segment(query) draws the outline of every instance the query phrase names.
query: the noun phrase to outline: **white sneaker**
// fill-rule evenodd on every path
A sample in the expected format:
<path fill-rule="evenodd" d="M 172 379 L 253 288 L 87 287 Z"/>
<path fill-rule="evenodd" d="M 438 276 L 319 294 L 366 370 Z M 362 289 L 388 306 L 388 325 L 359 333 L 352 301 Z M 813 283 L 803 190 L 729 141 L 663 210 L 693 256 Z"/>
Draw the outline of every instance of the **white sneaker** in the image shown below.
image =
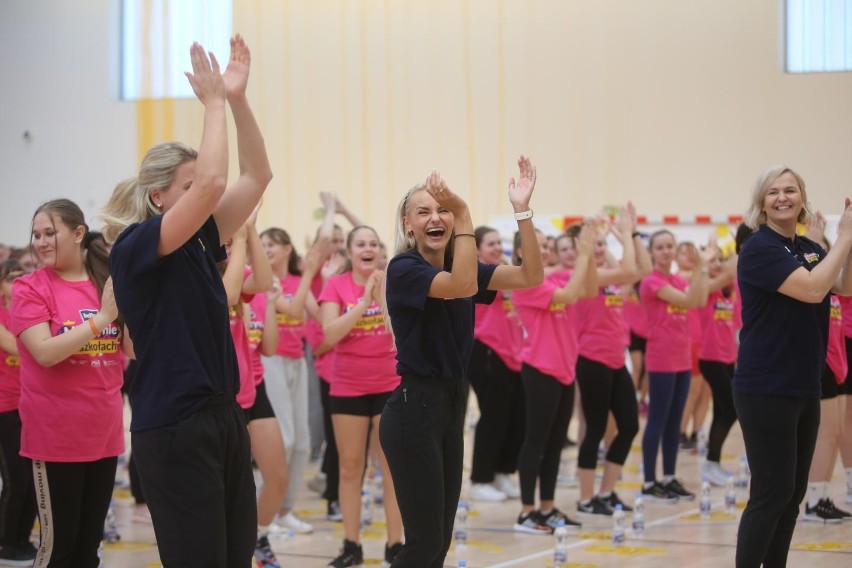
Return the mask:
<path fill-rule="evenodd" d="M 515 499 L 520 497 L 520 489 L 509 474 L 503 474 L 499 473 L 495 475 L 495 479 L 492 485 L 498 490 L 505 494 L 507 498 Z"/>
<path fill-rule="evenodd" d="M 276 516 L 275 522 L 270 525 L 270 532 L 275 533 L 285 533 L 291 530 L 295 533 L 302 534 L 312 533 L 314 529 L 312 525 L 299 519 L 297 515 L 292 511 L 283 516 Z"/>
<path fill-rule="evenodd" d="M 847 493 L 845 501 L 848 504 L 852 504 L 852 487 L 848 486 L 847 487 Z"/>
<path fill-rule="evenodd" d="M 506 500 L 507 497 L 505 493 L 495 488 L 493 485 L 489 484 L 478 483 L 472 485 L 469 491 L 468 496 L 470 500 L 481 501 L 487 501 L 498 502 Z"/>
<path fill-rule="evenodd" d="M 729 474 L 718 462 L 705 461 L 700 467 L 700 475 L 702 479 L 706 479 L 711 485 L 718 487 L 725 487 L 726 485 Z"/>

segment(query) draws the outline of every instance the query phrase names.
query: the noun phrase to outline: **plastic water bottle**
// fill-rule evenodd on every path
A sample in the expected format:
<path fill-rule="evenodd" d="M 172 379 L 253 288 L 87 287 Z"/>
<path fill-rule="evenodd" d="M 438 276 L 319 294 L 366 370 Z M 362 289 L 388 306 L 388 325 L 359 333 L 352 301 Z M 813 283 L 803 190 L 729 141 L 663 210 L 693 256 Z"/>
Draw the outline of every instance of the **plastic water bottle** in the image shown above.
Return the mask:
<path fill-rule="evenodd" d="M 469 511 L 469 505 L 464 501 L 459 501 L 455 517 L 453 535 L 457 547 L 461 547 L 466 546 L 468 539 L 468 528 L 467 524 Z"/>
<path fill-rule="evenodd" d="M 98 551 L 98 557 L 99 561 L 98 568 L 105 568 L 105 565 L 103 561 L 104 550 L 102 542 L 99 546 Z"/>
<path fill-rule="evenodd" d="M 707 435 L 703 427 L 698 431 L 697 441 L 697 445 L 698 463 L 702 464 L 706 461 L 707 453 L 708 442 Z"/>
<path fill-rule="evenodd" d="M 466 560 L 462 559 L 459 559 L 457 564 L 457 568 L 467 568 L 467 564 Z"/>
<path fill-rule="evenodd" d="M 567 566 L 568 556 L 568 532 L 563 519 L 560 518 L 554 531 L 555 543 L 553 559 L 553 564 L 554 568 L 563 568 Z"/>
<path fill-rule="evenodd" d="M 373 478 L 373 500 L 375 504 L 379 505 L 383 505 L 383 479 L 381 469 L 376 468 Z"/>
<path fill-rule="evenodd" d="M 710 485 L 708 480 L 704 479 L 701 486 L 699 507 L 700 513 L 700 518 L 705 520 L 710 518 L 711 514 Z"/>
<path fill-rule="evenodd" d="M 632 523 L 633 533 L 636 538 L 642 538 L 644 535 L 645 525 L 644 516 L 645 508 L 643 495 L 640 491 L 636 496 L 634 501 Z"/>
<path fill-rule="evenodd" d="M 362 489 L 361 512 L 361 526 L 368 526 L 372 524 L 372 499 L 369 490 L 365 488 L 366 489 Z"/>
<path fill-rule="evenodd" d="M 726 481 L 725 490 L 725 505 L 727 513 L 734 513 L 736 510 L 736 483 L 733 474 L 729 473 Z"/>
<path fill-rule="evenodd" d="M 110 503 L 105 520 L 103 536 L 103 540 L 109 544 L 113 544 L 119 541 L 121 537 L 117 530 L 115 510 L 113 501 L 110 501 Z"/>
<path fill-rule="evenodd" d="M 737 502 L 746 502 L 748 498 L 750 478 L 750 473 L 747 458 L 746 456 L 741 456 L 738 469 L 736 482 L 737 488 Z"/>
<path fill-rule="evenodd" d="M 623 545 L 625 541 L 625 516 L 622 505 L 618 503 L 613 514 L 613 526 L 612 539 L 613 543 L 617 548 Z"/>

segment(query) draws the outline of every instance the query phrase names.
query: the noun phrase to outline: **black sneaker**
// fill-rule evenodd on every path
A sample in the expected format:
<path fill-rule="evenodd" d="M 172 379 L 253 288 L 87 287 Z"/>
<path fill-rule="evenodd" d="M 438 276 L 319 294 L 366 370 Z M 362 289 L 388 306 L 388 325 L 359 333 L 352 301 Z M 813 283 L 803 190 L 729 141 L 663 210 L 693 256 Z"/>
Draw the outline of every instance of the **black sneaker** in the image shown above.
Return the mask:
<path fill-rule="evenodd" d="M 537 511 L 532 511 L 525 515 L 521 513 L 518 517 L 516 522 L 513 526 L 513 531 L 531 534 L 551 535 L 553 531 L 544 521 L 541 516 Z"/>
<path fill-rule="evenodd" d="M 389 546 L 386 542 L 384 556 L 384 561 L 382 564 L 382 568 L 389 568 L 396 557 L 402 550 L 403 546 L 402 542 L 398 542 L 391 546 Z"/>
<path fill-rule="evenodd" d="M 553 532 L 558 524 L 559 521 L 562 520 L 566 528 L 579 528 L 583 525 L 581 523 L 570 518 L 555 507 L 546 515 L 540 512 L 539 514 L 544 524 L 550 528 L 551 532 Z"/>
<path fill-rule="evenodd" d="M 676 503 L 678 500 L 678 496 L 670 492 L 667 488 L 657 481 L 654 481 L 653 485 L 647 487 L 643 486 L 642 491 L 643 496 L 650 501 L 653 501 L 667 503 Z"/>
<path fill-rule="evenodd" d="M 837 515 L 843 520 L 848 520 L 852 519 L 852 513 L 838 508 L 833 502 L 830 498 L 826 498 L 825 500 L 828 507 Z"/>
<path fill-rule="evenodd" d="M 330 567 L 335 568 L 347 568 L 355 566 L 360 566 L 364 563 L 363 552 L 361 544 L 344 539 L 340 555 L 327 565 Z"/>
<path fill-rule="evenodd" d="M 682 451 L 693 451 L 696 447 L 696 440 L 688 436 L 684 433 L 680 433 L 679 448 Z"/>
<path fill-rule="evenodd" d="M 838 514 L 828 499 L 823 498 L 818 501 L 816 505 L 812 508 L 806 503 L 804 518 L 805 521 L 813 521 L 827 523 L 837 523 L 842 522 L 843 518 L 840 514 Z"/>
<path fill-rule="evenodd" d="M 339 503 L 338 501 L 329 501 L 327 505 L 327 520 L 334 522 L 342 522 L 343 518 Z"/>
<path fill-rule="evenodd" d="M 604 499 L 596 495 L 591 500 L 590 498 L 588 505 L 578 501 L 577 506 L 577 510 L 579 514 L 590 515 L 594 515 L 611 516 L 613 513 L 613 508 L 609 506 L 608 502 Z"/>
<path fill-rule="evenodd" d="M 628 505 L 622 501 L 620 499 L 615 491 L 612 491 L 609 497 L 605 498 L 602 498 L 614 511 L 617 505 L 621 505 L 624 512 L 633 512 L 633 507 Z"/>
<path fill-rule="evenodd" d="M 695 499 L 695 494 L 689 491 L 675 478 L 662 486 L 681 500 L 690 501 Z"/>
<path fill-rule="evenodd" d="M 13 567 L 17 566 L 24 567 L 32 567 L 36 555 L 35 551 L 25 550 L 21 548 L 13 546 L 5 546 L 0 549 L 0 565 Z"/>
<path fill-rule="evenodd" d="M 257 540 L 254 555 L 257 568 L 281 568 L 281 566 L 270 546 L 267 536 L 262 536 Z"/>

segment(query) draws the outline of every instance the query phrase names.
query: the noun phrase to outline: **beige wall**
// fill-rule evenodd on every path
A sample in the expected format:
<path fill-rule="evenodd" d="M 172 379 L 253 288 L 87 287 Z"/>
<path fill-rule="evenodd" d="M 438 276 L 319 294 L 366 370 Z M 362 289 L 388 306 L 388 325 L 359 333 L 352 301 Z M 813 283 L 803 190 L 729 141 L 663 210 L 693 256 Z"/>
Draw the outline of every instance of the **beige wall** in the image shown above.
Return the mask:
<path fill-rule="evenodd" d="M 783 161 L 802 171 L 817 207 L 837 213 L 843 195 L 852 193 L 852 73 L 792 76 L 783 73 L 779 48 L 779 0 L 288 0 L 235 0 L 235 30 L 243 32 L 254 51 L 250 95 L 266 139 L 275 174 L 261 221 L 289 228 L 298 242 L 316 226 L 312 216 L 318 190 L 334 190 L 389 240 L 394 206 L 402 193 L 436 167 L 470 203 L 476 223 L 510 212 L 503 187 L 520 152 L 528 153 L 539 167 L 539 182 L 533 205 L 541 213 L 595 213 L 602 204 L 635 199 L 641 214 L 731 214 L 744 210 L 752 181 L 765 166 Z M 142 146 L 171 135 L 195 145 L 200 141 L 200 104 L 181 101 L 136 113 L 141 121 L 165 113 L 138 143 Z M 51 93 L 33 92 L 35 99 L 50 102 Z M 73 65 L 91 64 L 76 58 Z"/>

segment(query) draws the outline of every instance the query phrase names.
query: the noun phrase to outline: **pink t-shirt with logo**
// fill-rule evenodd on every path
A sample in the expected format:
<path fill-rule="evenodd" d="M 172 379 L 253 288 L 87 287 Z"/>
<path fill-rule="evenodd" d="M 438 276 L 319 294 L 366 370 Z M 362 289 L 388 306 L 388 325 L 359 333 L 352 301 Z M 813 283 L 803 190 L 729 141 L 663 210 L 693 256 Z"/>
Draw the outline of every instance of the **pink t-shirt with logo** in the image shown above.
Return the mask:
<path fill-rule="evenodd" d="M 624 294 L 621 286 L 612 285 L 599 288 L 599 294 L 593 298 L 582 300 L 575 305 L 579 330 L 578 346 L 579 354 L 585 358 L 601 363 L 612 369 L 619 369 L 625 366 L 625 350 L 628 344 L 629 334 L 623 312 Z"/>
<path fill-rule="evenodd" d="M 645 356 L 646 366 L 649 372 L 679 372 L 691 370 L 691 341 L 688 320 L 688 310 L 669 304 L 658 297 L 657 292 L 665 286 L 671 286 L 678 290 L 685 291 L 688 286 L 686 280 L 675 274 L 667 276 L 655 269 L 643 279 L 640 288 L 640 295 L 648 320 L 648 336 Z"/>
<path fill-rule="evenodd" d="M 240 379 L 240 389 L 236 397 L 237 402 L 244 410 L 252 407 L 256 398 L 256 389 L 254 371 L 252 361 L 252 355 L 246 323 L 242 309 L 242 304 L 239 311 L 234 307 L 229 308 L 229 323 L 236 353 Z"/>
<path fill-rule="evenodd" d="M 827 356 L 826 362 L 829 368 L 832 372 L 838 385 L 843 384 L 846 379 L 848 369 L 848 365 L 843 328 L 843 322 L 842 307 L 839 296 L 831 295 L 830 300 L 830 315 L 828 341 Z"/>
<path fill-rule="evenodd" d="M 0 412 L 7 412 L 15 410 L 18 408 L 20 393 L 19 359 L 18 355 L 8 353 L 0 348 Z M 2 298 L 0 298 L 0 324 L 11 332 L 11 321 L 9 313 Z"/>
<path fill-rule="evenodd" d="M 283 313 L 278 313 L 277 317 L 279 328 L 279 340 L 276 355 L 293 359 L 299 359 L 304 357 L 303 341 L 305 334 L 305 313 L 296 318 L 292 318 Z M 289 274 L 281 281 L 282 295 L 285 299 L 291 300 L 298 289 L 302 277 Z"/>
<path fill-rule="evenodd" d="M 623 308 L 623 315 L 630 331 L 636 335 L 643 338 L 647 338 L 647 320 L 646 315 L 638 294 L 634 286 L 630 286 L 625 296 L 625 300 Z"/>
<path fill-rule="evenodd" d="M 37 324 L 48 323 L 51 334 L 56 336 L 80 325 L 88 327 L 87 320 L 97 314 L 100 308 L 100 298 L 95 284 L 89 280 L 77 282 L 64 281 L 47 267 L 15 280 L 11 311 L 12 332 L 16 335 L 20 358 L 21 393 L 19 411 L 22 422 L 21 455 L 37 460 L 61 462 L 86 462 L 119 455 L 124 451 L 122 384 L 123 372 L 120 356 L 121 332 L 113 323 L 69 357 L 50 367 L 42 367 L 27 350 L 19 336 L 25 330 Z"/>
<path fill-rule="evenodd" d="M 255 386 L 259 385 L 262 381 L 264 377 L 264 369 L 261 357 L 261 346 L 265 325 L 265 319 L 268 302 L 266 293 L 260 293 L 252 296 L 249 302 L 249 317 L 248 338 Z"/>
<path fill-rule="evenodd" d="M 331 396 L 350 397 L 384 393 L 394 390 L 400 384 L 400 378 L 396 372 L 396 353 L 393 341 L 385 325 L 384 316 L 380 305 L 373 301 L 346 336 L 335 344 L 333 357 L 328 370 Z M 340 314 L 344 314 L 355 307 L 363 296 L 365 288 L 355 282 L 350 271 L 331 278 L 327 281 L 319 299 L 319 303 L 330 302 L 340 305 Z"/>
<path fill-rule="evenodd" d="M 520 321 L 512 303 L 510 292 L 498 291 L 495 300 L 490 304 L 475 304 L 475 318 L 474 337 L 494 351 L 511 371 L 519 373 L 521 366 L 520 352 L 521 354 L 523 332 Z"/>
<path fill-rule="evenodd" d="M 841 308 L 841 312 L 844 317 L 842 319 L 842 327 L 844 336 L 852 338 L 852 296 L 840 296 L 838 297 Z"/>
<path fill-rule="evenodd" d="M 533 288 L 515 290 L 512 296 L 513 302 L 524 326 L 525 334 L 521 356 L 522 361 L 543 373 L 553 377 L 562 384 L 568 385 L 574 382 L 577 353 L 577 330 L 576 313 L 572 306 L 553 301 L 553 294 L 568 283 L 571 274 L 570 270 L 559 270 L 548 275 L 542 284 Z"/>
<path fill-rule="evenodd" d="M 709 293 L 707 304 L 698 310 L 701 320 L 703 337 L 698 356 L 700 360 L 720 362 L 730 364 L 736 361 L 738 348 L 736 338 L 736 309 L 735 292 L 732 287 L 727 298 L 721 290 Z"/>

